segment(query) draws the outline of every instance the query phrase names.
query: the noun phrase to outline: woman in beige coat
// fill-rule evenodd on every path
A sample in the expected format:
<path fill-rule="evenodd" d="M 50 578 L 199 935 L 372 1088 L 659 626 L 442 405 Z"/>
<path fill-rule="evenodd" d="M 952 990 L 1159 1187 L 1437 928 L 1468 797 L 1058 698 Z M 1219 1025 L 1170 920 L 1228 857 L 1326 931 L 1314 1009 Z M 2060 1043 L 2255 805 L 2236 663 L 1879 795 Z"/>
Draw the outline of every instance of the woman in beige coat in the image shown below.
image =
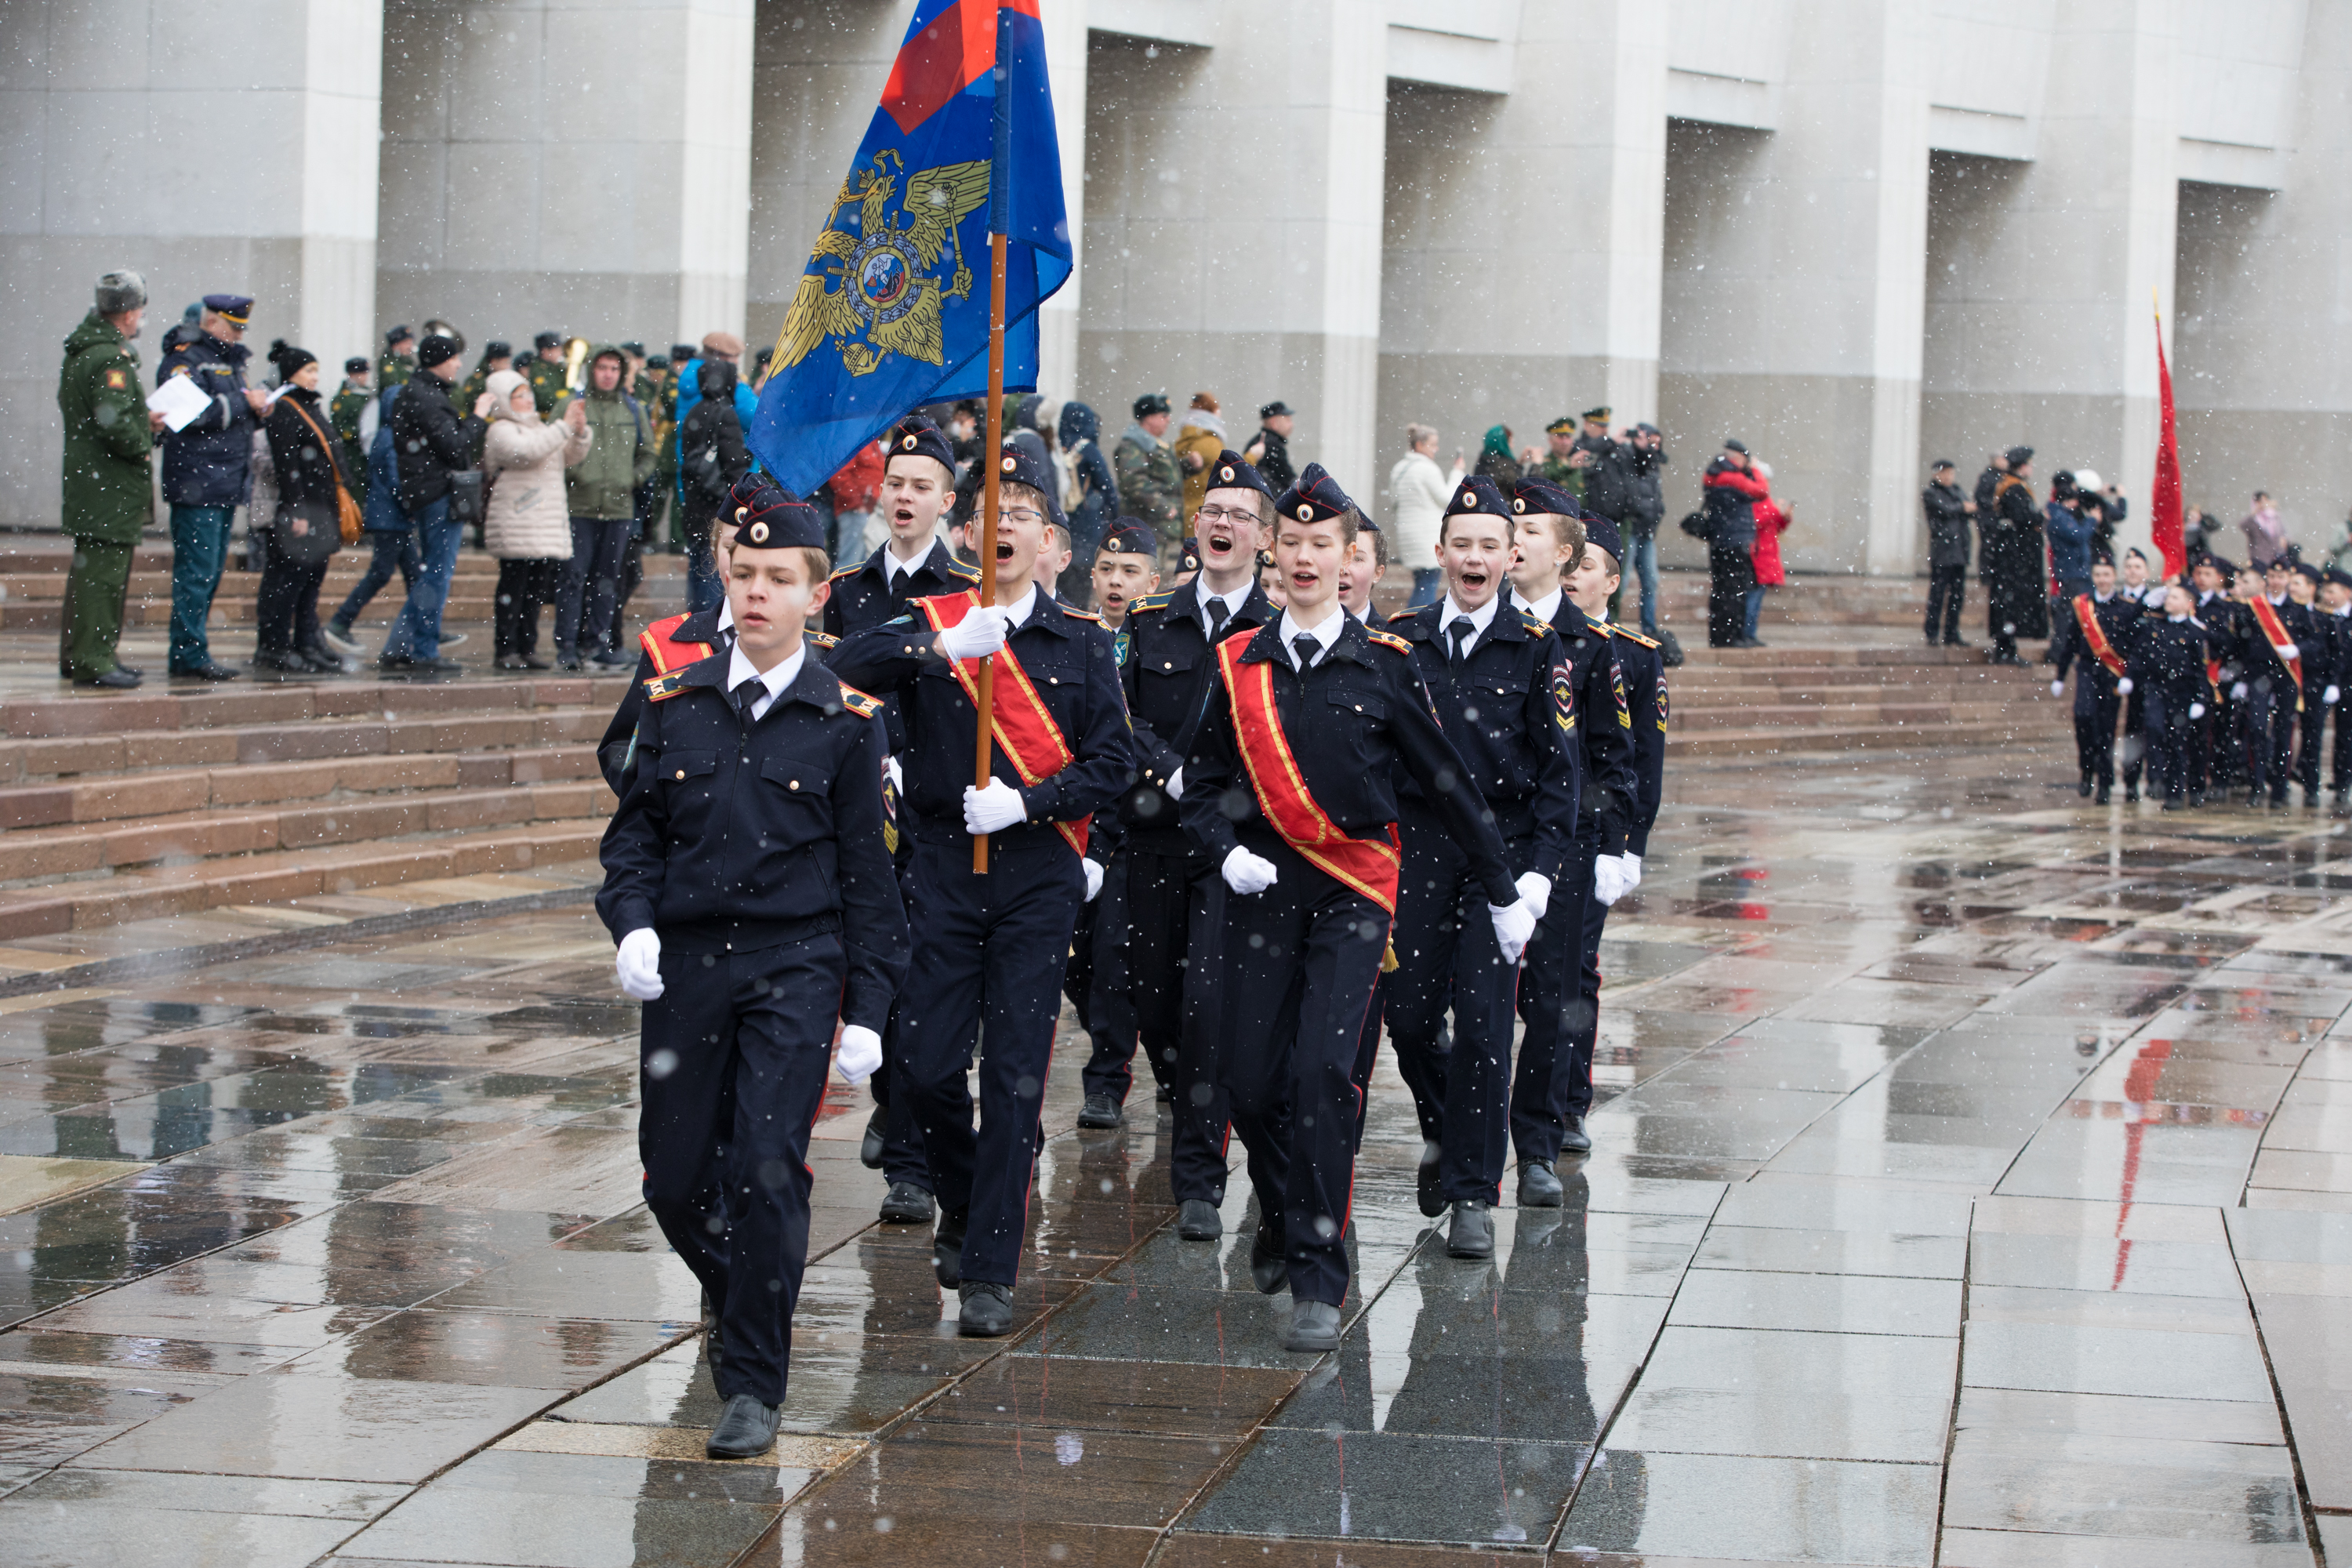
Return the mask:
<path fill-rule="evenodd" d="M 551 664 L 536 655 L 539 613 L 552 599 L 562 566 L 572 554 L 572 537 L 563 469 L 583 461 L 593 440 L 583 406 L 576 399 L 562 420 L 551 426 L 541 421 L 528 381 L 509 370 L 489 375 L 485 389 L 492 403 L 482 465 L 491 492 L 485 510 L 484 539 L 488 552 L 501 562 L 495 603 L 496 666 L 502 670 L 548 669 Z"/>

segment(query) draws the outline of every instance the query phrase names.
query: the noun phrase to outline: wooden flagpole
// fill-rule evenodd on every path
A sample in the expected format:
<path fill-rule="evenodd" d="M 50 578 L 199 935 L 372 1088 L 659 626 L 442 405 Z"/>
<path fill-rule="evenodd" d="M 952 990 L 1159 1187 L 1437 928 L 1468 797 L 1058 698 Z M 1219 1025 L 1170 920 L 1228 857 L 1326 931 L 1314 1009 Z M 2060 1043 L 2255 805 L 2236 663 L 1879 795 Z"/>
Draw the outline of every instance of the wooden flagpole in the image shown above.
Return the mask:
<path fill-rule="evenodd" d="M 1010 14 L 999 4 L 995 19 L 994 90 L 989 207 L 991 283 L 984 449 L 983 525 L 981 551 L 981 605 L 993 605 L 996 588 L 996 556 L 1001 500 L 1007 246 L 1011 210 L 1008 179 L 1011 144 L 1011 84 L 1008 52 Z M 980 660 L 977 686 L 975 789 L 985 789 L 991 780 L 993 710 L 993 658 Z M 984 876 L 989 868 L 988 837 L 978 834 L 973 838 L 973 872 Z"/>

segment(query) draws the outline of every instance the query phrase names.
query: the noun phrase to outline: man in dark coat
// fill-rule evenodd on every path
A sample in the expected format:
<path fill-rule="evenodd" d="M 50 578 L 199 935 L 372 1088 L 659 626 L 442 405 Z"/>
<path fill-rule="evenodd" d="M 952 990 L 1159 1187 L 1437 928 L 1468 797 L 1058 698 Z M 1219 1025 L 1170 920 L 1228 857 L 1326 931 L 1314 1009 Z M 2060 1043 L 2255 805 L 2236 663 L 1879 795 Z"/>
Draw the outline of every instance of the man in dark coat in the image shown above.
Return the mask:
<path fill-rule="evenodd" d="M 1296 481 L 1296 472 L 1287 453 L 1287 441 L 1294 429 L 1295 415 L 1286 403 L 1276 399 L 1260 408 L 1261 427 L 1244 456 L 1268 485 L 1278 492 Z"/>
<path fill-rule="evenodd" d="M 1979 571 L 1988 593 L 1988 629 L 1993 642 L 1992 662 L 2021 664 L 2016 651 L 2017 639 L 2049 636 L 2043 523 L 2031 487 L 2032 448 L 2020 445 L 2005 453 L 2005 468 L 1993 485 L 1993 507 L 1989 514 L 1979 507 L 1979 526 L 1982 532 Z"/>
<path fill-rule="evenodd" d="M 76 542 L 61 614 L 60 673 L 78 684 L 123 689 L 138 685 L 141 673 L 120 666 L 116 656 L 133 551 L 153 511 L 149 453 L 163 416 L 145 408 L 136 351 L 130 345 L 140 332 L 147 297 L 142 279 L 135 272 L 115 270 L 99 279 L 92 309 L 66 342 L 58 395 L 63 426 L 62 530 Z"/>
<path fill-rule="evenodd" d="M 173 548 L 173 605 L 168 667 L 172 674 L 217 681 L 233 679 L 240 672 L 212 660 L 207 637 L 209 613 L 226 563 L 234 511 L 249 499 L 251 447 L 268 400 L 245 384 L 245 366 L 250 353 L 241 342 L 254 304 L 250 297 L 211 293 L 204 297 L 199 333 L 184 340 L 159 365 L 158 384 L 183 377 L 207 400 L 205 411 L 165 437 L 161 490 L 170 507 Z"/>
<path fill-rule="evenodd" d="M 401 510 L 418 530 L 422 564 L 379 659 L 380 668 L 399 673 L 454 674 L 460 667 L 440 657 L 440 623 L 466 523 L 451 517 L 452 475 L 468 468 L 475 442 L 486 429 L 480 403 L 461 421 L 450 404 L 449 388 L 457 380 L 459 346 L 455 339 L 436 331 L 420 344 L 416 374 L 402 387 L 389 410 L 398 468 L 395 495 Z"/>
<path fill-rule="evenodd" d="M 1765 482 L 1752 471 L 1751 459 L 1743 442 L 1731 438 L 1706 470 L 1704 481 L 1710 573 L 1708 646 L 1723 647 L 1752 646 L 1746 635 L 1746 595 L 1756 584 L 1752 556 L 1756 535 L 1753 501 L 1767 492 Z"/>
<path fill-rule="evenodd" d="M 1929 532 L 1929 589 L 1925 626 L 1926 641 L 1930 645 L 1966 646 L 1958 632 L 1965 594 L 1965 576 L 1969 556 L 1969 517 L 1977 510 L 1975 502 L 1963 495 L 1956 483 L 1956 466 L 1948 459 L 1935 463 L 1931 481 L 1922 492 L 1923 508 Z"/>

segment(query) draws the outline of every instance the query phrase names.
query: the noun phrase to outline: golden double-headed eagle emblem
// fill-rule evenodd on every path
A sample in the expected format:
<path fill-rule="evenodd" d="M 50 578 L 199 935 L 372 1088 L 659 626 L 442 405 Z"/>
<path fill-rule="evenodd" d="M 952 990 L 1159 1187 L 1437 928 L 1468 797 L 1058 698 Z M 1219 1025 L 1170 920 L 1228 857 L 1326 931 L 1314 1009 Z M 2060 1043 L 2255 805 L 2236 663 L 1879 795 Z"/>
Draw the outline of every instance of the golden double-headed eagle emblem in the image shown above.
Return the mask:
<path fill-rule="evenodd" d="M 903 166 L 897 151 L 886 149 L 875 157 L 870 169 L 854 171 L 829 209 L 829 226 L 813 249 L 813 264 L 800 280 L 778 339 L 774 359 L 778 369 L 796 365 L 827 337 L 838 340 L 844 364 L 854 376 L 871 374 L 893 353 L 942 365 L 941 310 L 943 300 L 969 299 L 974 276 L 964 257 L 957 225 L 988 198 L 990 166 L 986 159 L 944 165 L 904 175 L 904 194 L 896 214 L 890 208 Z M 855 229 L 840 225 L 844 207 L 857 207 Z"/>

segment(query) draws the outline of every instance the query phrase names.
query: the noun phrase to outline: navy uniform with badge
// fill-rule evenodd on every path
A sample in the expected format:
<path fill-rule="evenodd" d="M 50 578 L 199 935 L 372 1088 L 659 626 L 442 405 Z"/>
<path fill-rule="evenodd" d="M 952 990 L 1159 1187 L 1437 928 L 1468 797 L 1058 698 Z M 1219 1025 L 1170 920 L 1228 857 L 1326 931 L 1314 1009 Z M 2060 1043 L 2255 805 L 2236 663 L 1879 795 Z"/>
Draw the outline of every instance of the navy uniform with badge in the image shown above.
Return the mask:
<path fill-rule="evenodd" d="M 1221 1235 L 1230 1116 L 1216 1062 L 1223 1042 L 1202 1010 L 1214 1001 L 1199 987 L 1214 973 L 1226 892 L 1215 859 L 1181 821 L 1181 785 L 1215 679 L 1215 647 L 1223 639 L 1269 626 L 1279 614 L 1259 584 L 1254 537 L 1245 544 L 1249 561 L 1238 584 L 1216 593 L 1199 566 L 1197 535 L 1186 538 L 1196 575 L 1177 588 L 1137 599 L 1126 617 L 1122 685 L 1134 728 L 1135 778 L 1119 803 L 1125 858 L 1130 987 L 1142 1047 L 1155 1078 L 1168 1088 L 1174 1124 L 1171 1153 L 1171 1184 L 1183 1238 L 1208 1241 Z M 1219 454 L 1210 490 L 1249 491 L 1268 508 L 1276 500 L 1257 469 L 1227 450 Z"/>
<path fill-rule="evenodd" d="M 157 386 L 175 377 L 185 378 L 208 402 L 205 411 L 164 437 L 160 489 L 170 507 L 173 551 L 172 615 L 168 664 L 171 673 L 214 680 L 233 679 L 238 672 L 212 659 L 208 638 L 209 614 L 225 568 L 234 511 L 250 500 L 252 449 L 261 418 L 251 405 L 245 373 L 250 352 L 239 340 L 255 304 L 250 297 L 210 293 L 202 300 L 205 311 L 237 334 L 227 339 L 204 330 L 186 336 L 163 357 L 158 367 Z"/>
<path fill-rule="evenodd" d="M 2133 648 L 2142 610 L 2137 601 L 2113 591 L 2113 563 L 2103 557 L 2094 563 L 2094 577 L 2100 566 L 2107 570 L 2109 591 L 2074 595 L 2062 605 L 2050 651 L 2053 664 L 2053 696 L 2060 694 L 2070 668 L 2078 668 L 2073 712 L 2078 759 L 2078 794 L 2104 805 L 2109 801 L 2115 775 L 2114 754 L 2122 699 L 2117 688 Z"/>
<path fill-rule="evenodd" d="M 2191 579 L 2196 600 L 2193 615 L 2206 629 L 2209 695 L 2203 704 L 2207 711 L 2192 724 L 2189 738 L 2191 805 L 2201 805 L 2206 793 L 2220 794 L 2239 777 L 2242 753 L 2231 743 L 2239 724 L 2235 692 L 2240 683 L 2245 626 L 2249 619 L 2245 607 L 2231 598 L 2228 590 L 2237 573 L 2233 563 L 2208 552 L 2192 564 Z M 2210 578 L 2200 581 L 2200 574 L 2210 572 Z"/>
<path fill-rule="evenodd" d="M 1358 1092 L 1350 1076 L 1394 912 L 1400 860 L 1392 772 L 1411 775 L 1463 853 L 1511 961 L 1535 923 L 1514 882 L 1500 838 L 1461 758 L 1440 727 L 1406 640 L 1368 629 L 1329 597 L 1313 626 L 1297 620 L 1304 590 L 1331 591 L 1318 568 L 1334 533 L 1343 559 L 1358 509 L 1318 463 L 1277 502 L 1276 561 L 1290 553 L 1289 606 L 1275 623 L 1223 643 L 1204 718 L 1184 766 L 1183 823 L 1218 864 L 1230 889 L 1215 985 L 1217 1037 L 1232 1044 L 1219 1062 L 1262 1215 L 1252 1247 L 1253 1282 L 1269 1295 L 1288 1285 L 1294 1306 L 1285 1347 L 1303 1351 L 1335 1349 L 1349 1269 L 1343 1239 L 1350 1210 Z"/>
<path fill-rule="evenodd" d="M 2179 810 L 2200 784 L 2191 772 L 2189 735 L 2213 700 L 2206 665 L 2210 652 L 2205 626 L 2192 614 L 2175 618 L 2160 611 L 2141 631 L 2127 666 L 2137 696 L 2144 695 L 2148 791 L 2151 798 L 2162 795 L 2162 810 Z M 2187 590 L 2193 604 L 2196 591 Z"/>
<path fill-rule="evenodd" d="M 1412 1093 L 1424 1143 L 1419 1175 L 1420 1208 L 1431 1218 L 1454 1210 L 1447 1247 L 1453 1257 L 1483 1258 L 1494 1252 L 1491 1214 L 1508 1152 L 1508 1108 L 1517 966 L 1504 962 L 1483 907 L 1488 900 L 1435 805 L 1414 778 L 1395 780 L 1403 853 L 1393 944 L 1398 966 L 1384 979 L 1382 1009 L 1400 1072 Z M 1513 554 L 1514 512 L 1492 480 L 1474 476 L 1458 484 L 1445 509 L 1441 541 L 1454 537 L 1463 517 L 1485 518 L 1500 546 L 1492 560 L 1477 564 L 1490 595 L 1476 611 L 1463 608 L 1451 584 L 1435 602 L 1391 619 L 1384 629 L 1408 643 L 1439 718 L 1504 841 L 1507 859 L 1524 893 L 1539 878 L 1545 900 L 1572 859 L 1582 761 L 1570 692 L 1552 679 L 1564 657 L 1548 624 L 1510 605 L 1506 569 Z"/>
<path fill-rule="evenodd" d="M 2338 589 L 2347 606 L 2327 612 L 2326 619 L 2336 640 L 2337 681 L 2340 687 L 2352 673 L 2352 574 L 2332 565 L 2326 569 L 2325 583 Z M 2335 807 L 2340 811 L 2352 802 L 2352 734 L 2347 734 L 2344 707 L 2338 702 L 2332 749 L 2329 784 Z"/>
<path fill-rule="evenodd" d="M 600 849 L 606 875 L 596 909 L 618 942 L 623 985 L 643 1000 L 640 1141 L 647 1208 L 705 1289 L 723 1351 L 711 1356 L 714 1382 L 728 1408 L 709 1445 L 713 1457 L 744 1458 L 772 1446 L 785 1394 L 791 1329 L 808 1241 L 811 1173 L 806 1155 L 840 1019 L 845 1074 L 853 1050 L 878 1060 L 878 1032 L 908 963 L 908 935 L 882 837 L 881 780 L 887 743 L 878 702 L 842 683 L 808 642 L 761 671 L 738 646 L 647 681 L 632 771 Z M 824 531 L 821 515 L 772 487 L 745 510 L 732 541 L 737 561 L 805 549 L 821 583 Z"/>
<path fill-rule="evenodd" d="M 2293 767 L 2293 780 L 2303 789 L 2305 805 L 2316 805 L 2320 788 L 2321 761 L 2326 721 L 2340 693 L 2339 681 L 2343 679 L 2341 652 L 2336 619 L 2315 602 L 2318 588 L 2326 580 L 2326 570 L 2299 558 L 2293 568 L 2298 586 L 2307 583 L 2315 601 L 2308 604 L 2290 594 L 2290 606 L 2300 613 L 2291 624 L 2301 656 L 2303 695 Z"/>
<path fill-rule="evenodd" d="M 1580 1154 L 1591 1147 L 1581 1123 L 1591 1104 L 1591 1019 L 1581 1009 L 1574 979 L 1601 860 L 1622 858 L 1633 829 L 1637 791 L 1632 722 L 1607 622 L 1591 619 L 1563 592 L 1537 611 L 1549 624 L 1563 656 L 1552 679 L 1566 689 L 1563 706 L 1572 712 L 1582 759 L 1573 857 L 1554 887 L 1527 957 L 1517 1001 L 1523 1031 L 1510 1103 L 1511 1135 L 1519 1168 L 1518 1202 L 1527 1206 L 1557 1206 L 1563 1199 L 1556 1165 L 1563 1151 Z M 1576 500 L 1548 480 L 1522 480 L 1512 494 L 1514 515 L 1580 519 L 1588 535 L 1601 520 L 1583 515 Z"/>
<path fill-rule="evenodd" d="M 1112 805 L 1129 771 L 1129 731 L 1110 632 L 1097 616 L 1040 591 L 1029 576 L 1046 521 L 1058 521 L 1049 464 L 1015 445 L 999 453 L 1007 489 L 998 569 L 1005 606 L 981 606 L 970 592 L 916 600 L 913 614 L 842 639 L 832 666 L 844 679 L 870 691 L 897 693 L 908 736 L 901 826 L 914 837 L 914 887 L 920 928 L 914 986 L 900 1005 L 898 1084 L 917 1118 L 940 1214 L 933 1248 L 940 1282 L 960 1287 L 961 1331 L 990 1337 L 1008 1331 L 1039 1134 L 1039 1113 L 1059 1009 L 1059 989 L 1087 880 L 1081 866 L 1089 818 Z M 977 658 L 961 650 L 987 644 L 989 622 L 1003 629 L 994 678 L 995 720 L 990 786 L 975 790 Z M 971 1124 L 966 1073 L 983 1022 L 978 1136 Z M 974 825 L 989 839 L 986 874 L 972 868 Z"/>
<path fill-rule="evenodd" d="M 2306 610 L 2294 602 L 2282 584 L 2274 600 L 2267 591 L 2245 605 L 2248 626 L 2243 645 L 2245 679 L 2250 689 L 2244 710 L 2250 805 L 2262 804 L 2265 793 L 2273 806 L 2286 804 L 2294 758 L 2294 734 L 2303 706 L 2317 699 L 2318 688 L 2309 685 L 2303 661 Z M 2264 571 L 2292 577 L 2295 562 L 2291 550 Z"/>
<path fill-rule="evenodd" d="M 910 563 L 898 558 L 886 541 L 864 562 L 835 572 L 824 612 L 825 630 L 837 640 L 882 626 L 905 616 L 915 600 L 975 589 L 980 573 L 954 557 L 942 538 L 935 536 L 926 551 Z M 934 1218 L 930 1173 L 918 1125 L 898 1088 L 902 1031 L 896 1008 L 884 1035 L 885 1065 L 869 1086 L 876 1104 L 861 1144 L 861 1162 L 884 1172 L 888 1186 L 880 1216 L 892 1223 L 928 1224 Z M 940 466 L 944 489 L 952 492 L 956 474 L 952 449 L 944 433 L 927 418 L 913 416 L 900 423 L 883 440 L 887 463 L 922 458 Z M 898 826 L 903 792 L 895 782 L 885 794 L 891 813 L 893 857 L 912 921 L 920 921 L 915 898 L 912 838 Z M 885 693 L 883 698 L 892 755 L 903 771 L 908 735 L 898 695 Z"/>

